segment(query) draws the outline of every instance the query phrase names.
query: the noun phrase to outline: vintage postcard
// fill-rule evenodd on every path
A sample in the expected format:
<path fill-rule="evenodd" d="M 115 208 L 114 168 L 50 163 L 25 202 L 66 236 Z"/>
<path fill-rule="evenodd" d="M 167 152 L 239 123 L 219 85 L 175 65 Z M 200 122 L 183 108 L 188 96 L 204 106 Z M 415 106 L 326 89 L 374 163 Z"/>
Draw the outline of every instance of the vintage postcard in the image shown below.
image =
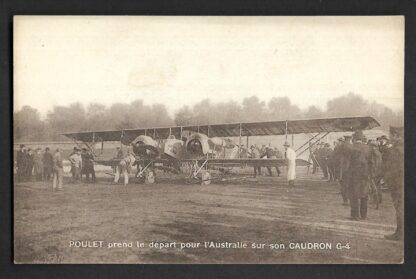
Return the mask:
<path fill-rule="evenodd" d="M 404 88 L 404 17 L 400 16 L 246 16 L 15 16 L 13 20 L 14 144 L 14 262 L 21 264 L 51 263 L 186 264 L 399 264 L 404 262 L 403 156 Z"/>

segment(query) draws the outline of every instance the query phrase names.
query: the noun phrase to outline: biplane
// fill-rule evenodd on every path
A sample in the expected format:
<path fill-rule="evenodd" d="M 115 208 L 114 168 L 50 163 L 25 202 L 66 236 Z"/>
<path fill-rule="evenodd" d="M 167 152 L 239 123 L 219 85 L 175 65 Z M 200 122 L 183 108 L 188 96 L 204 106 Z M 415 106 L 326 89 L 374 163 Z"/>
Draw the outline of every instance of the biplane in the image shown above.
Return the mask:
<path fill-rule="evenodd" d="M 307 134 L 311 135 L 305 143 L 298 147 L 295 151 L 298 158 L 296 162 L 296 166 L 308 166 L 309 162 L 298 157 L 310 149 L 316 144 L 332 132 L 352 132 L 358 130 L 368 130 L 381 125 L 372 117 L 344 117 L 340 118 L 254 122 L 219 124 L 181 126 L 116 130 L 78 132 L 61 134 L 71 139 L 78 145 L 82 144 L 91 150 L 94 154 L 96 163 L 109 166 L 116 166 L 122 159 L 102 159 L 94 148 L 97 143 L 101 143 L 101 154 L 103 153 L 104 143 L 119 141 L 124 145 L 130 145 L 140 167 L 136 176 L 145 178 L 146 183 L 155 183 L 155 168 L 169 169 L 174 171 L 179 169 L 177 165 L 184 164 L 190 166 L 188 176 L 207 184 L 211 181 L 211 176 L 208 170 L 219 166 L 227 167 L 246 166 L 270 167 L 275 166 L 283 166 L 287 163 L 284 158 L 268 159 L 254 159 L 248 158 L 247 153 L 250 136 L 285 136 L 285 140 L 288 141 L 288 135 L 292 135 L 292 147 L 295 134 Z"/>

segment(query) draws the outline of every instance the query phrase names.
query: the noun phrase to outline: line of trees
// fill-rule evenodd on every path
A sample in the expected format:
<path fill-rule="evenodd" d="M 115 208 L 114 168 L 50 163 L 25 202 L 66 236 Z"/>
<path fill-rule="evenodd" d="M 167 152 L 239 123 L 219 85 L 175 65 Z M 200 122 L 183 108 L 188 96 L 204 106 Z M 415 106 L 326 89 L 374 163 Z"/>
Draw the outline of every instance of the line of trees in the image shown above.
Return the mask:
<path fill-rule="evenodd" d="M 192 107 L 184 106 L 176 111 L 173 118 L 169 114 L 164 104 L 145 105 L 142 100 L 136 100 L 129 104 L 119 103 L 114 104 L 109 107 L 96 103 L 90 104 L 86 107 L 80 103 L 74 103 L 67 106 L 56 106 L 46 114 L 46 118 L 42 119 L 38 110 L 29 106 L 25 106 L 20 110 L 14 113 L 14 138 L 16 142 L 32 141 L 68 140 L 58 133 L 97 130 L 158 127 L 164 126 L 208 124 L 219 123 L 278 120 L 354 116 L 374 116 L 381 124 L 383 129 L 388 129 L 389 126 L 403 126 L 403 111 L 395 112 L 391 109 L 375 102 L 370 103 L 357 94 L 351 93 L 328 101 L 326 111 L 315 106 L 311 106 L 304 110 L 292 103 L 288 97 L 275 97 L 266 102 L 261 100 L 256 96 L 246 98 L 240 103 L 234 101 L 214 103 L 207 99 L 203 100 Z"/>

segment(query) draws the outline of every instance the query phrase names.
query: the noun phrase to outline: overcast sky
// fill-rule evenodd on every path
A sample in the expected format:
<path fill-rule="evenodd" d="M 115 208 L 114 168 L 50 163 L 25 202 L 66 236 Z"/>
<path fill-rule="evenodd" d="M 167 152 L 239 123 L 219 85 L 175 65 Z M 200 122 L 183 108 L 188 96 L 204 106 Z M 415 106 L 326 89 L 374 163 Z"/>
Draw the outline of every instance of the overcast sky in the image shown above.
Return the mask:
<path fill-rule="evenodd" d="M 143 99 L 146 104 L 164 103 L 172 113 L 183 105 L 192 105 L 208 97 L 214 102 L 233 100 L 240 102 L 246 97 L 256 95 L 262 100 L 267 101 L 273 97 L 286 96 L 302 108 L 314 105 L 324 108 L 329 99 L 353 92 L 397 110 L 403 108 L 404 76 L 404 17 L 71 17 L 67 16 L 51 17 L 24 16 L 14 18 L 14 90 L 15 111 L 26 105 L 37 108 L 43 115 L 55 105 L 66 105 L 78 101 L 86 105 L 92 102 L 110 105 L 116 102 L 128 103 L 136 99 Z"/>

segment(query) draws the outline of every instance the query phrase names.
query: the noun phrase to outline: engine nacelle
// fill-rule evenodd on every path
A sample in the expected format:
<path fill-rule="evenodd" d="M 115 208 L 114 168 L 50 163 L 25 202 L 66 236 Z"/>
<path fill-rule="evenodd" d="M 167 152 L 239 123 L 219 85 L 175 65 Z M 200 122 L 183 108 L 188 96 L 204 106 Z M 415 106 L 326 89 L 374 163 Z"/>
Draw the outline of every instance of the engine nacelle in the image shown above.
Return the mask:
<path fill-rule="evenodd" d="M 133 148 L 133 152 L 137 155 L 143 157 L 154 158 L 159 156 L 159 146 L 158 142 L 153 139 L 149 136 L 144 135 L 140 135 L 132 142 L 135 144 Z"/>
<path fill-rule="evenodd" d="M 165 154 L 177 159 L 180 159 L 182 154 L 183 145 L 183 141 L 178 139 L 175 139 L 174 137 L 170 137 L 166 139 L 164 146 L 164 152 Z"/>
<path fill-rule="evenodd" d="M 210 147 L 208 142 L 209 138 L 204 134 L 198 133 L 196 133 L 189 136 L 186 143 L 186 150 L 190 155 L 201 156 L 205 155 L 210 151 Z"/>

